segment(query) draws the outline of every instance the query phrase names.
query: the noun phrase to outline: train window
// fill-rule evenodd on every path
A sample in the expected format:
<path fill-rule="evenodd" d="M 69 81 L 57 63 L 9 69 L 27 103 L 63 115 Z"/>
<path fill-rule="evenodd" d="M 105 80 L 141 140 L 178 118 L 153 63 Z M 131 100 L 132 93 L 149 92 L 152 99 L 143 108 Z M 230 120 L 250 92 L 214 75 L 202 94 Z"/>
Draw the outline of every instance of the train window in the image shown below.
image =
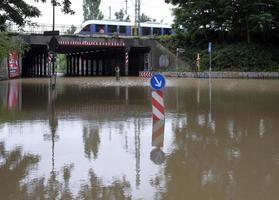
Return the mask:
<path fill-rule="evenodd" d="M 153 28 L 153 35 L 161 35 L 161 28 Z"/>
<path fill-rule="evenodd" d="M 115 25 L 108 25 L 108 31 L 109 33 L 113 33 L 117 32 L 117 26 Z"/>
<path fill-rule="evenodd" d="M 126 34 L 126 26 L 119 26 L 119 30 L 120 34 Z"/>
<path fill-rule="evenodd" d="M 142 27 L 142 34 L 143 36 L 147 35 L 151 35 L 151 28 L 149 27 Z"/>
<path fill-rule="evenodd" d="M 90 32 L 90 24 L 86 26 L 81 30 L 84 32 Z"/>
<path fill-rule="evenodd" d="M 96 32 L 99 33 L 105 33 L 105 25 L 97 24 L 96 27 Z"/>
<path fill-rule="evenodd" d="M 164 35 L 171 35 L 171 29 L 169 28 L 165 28 L 164 31 Z"/>

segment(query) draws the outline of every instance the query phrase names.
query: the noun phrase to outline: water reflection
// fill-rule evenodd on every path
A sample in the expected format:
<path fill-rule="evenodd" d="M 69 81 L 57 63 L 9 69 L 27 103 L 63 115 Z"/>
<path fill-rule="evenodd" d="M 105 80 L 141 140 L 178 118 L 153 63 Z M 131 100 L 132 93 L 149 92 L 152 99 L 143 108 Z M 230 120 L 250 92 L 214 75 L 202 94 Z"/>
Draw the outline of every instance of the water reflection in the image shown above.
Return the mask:
<path fill-rule="evenodd" d="M 123 79 L 114 86 L 112 80 L 103 79 L 59 79 L 55 92 L 49 92 L 48 81 L 32 79 L 12 82 L 0 82 L 0 140 L 1 144 L 0 153 L 0 199 L 17 199 L 21 197 L 28 199 L 175 199 L 246 199 L 277 199 L 279 194 L 276 187 L 279 183 L 279 152 L 278 148 L 279 112 L 277 105 L 279 98 L 279 82 L 272 80 L 197 80 L 181 79 L 168 81 L 169 86 L 165 90 L 166 119 L 164 123 L 153 124 L 151 118 L 150 90 L 142 79 Z M 6 189 L 4 180 L 10 179 L 11 185 Z M 16 103 L 11 105 L 9 101 L 14 98 Z M 99 85 L 103 80 L 105 87 Z M 17 165 L 22 166 L 25 170 L 20 169 Z M 4 176 L 12 171 L 12 175 Z M 15 150 L 20 152 L 14 155 Z"/>
<path fill-rule="evenodd" d="M 119 180 L 114 180 L 112 184 L 106 187 L 103 186 L 102 180 L 99 179 L 96 175 L 93 170 L 89 170 L 89 183 L 82 186 L 78 194 L 78 198 L 76 199 L 86 199 L 90 200 L 99 199 L 113 199 L 118 200 L 127 199 L 131 199 L 130 189 L 130 185 L 129 181 L 127 181 L 125 177 L 121 177 L 123 178 Z"/>
<path fill-rule="evenodd" d="M 1 199 L 20 199 L 26 196 L 26 188 L 21 186 L 21 181 L 24 181 L 28 176 L 30 172 L 36 165 L 40 161 L 40 157 L 32 154 L 24 153 L 21 147 L 16 147 L 10 151 L 6 150 L 4 142 L 0 142 L 0 187 L 0 194 Z"/>
<path fill-rule="evenodd" d="M 86 127 L 83 128 L 83 133 L 84 151 L 87 158 L 91 159 L 92 156 L 94 158 L 92 159 L 97 159 L 99 149 L 100 141 L 99 131 L 98 128 Z"/>
<path fill-rule="evenodd" d="M 272 148 L 277 145 L 278 136 L 277 132 L 278 128 L 278 120 L 273 117 L 279 117 L 278 107 L 274 107 L 274 100 L 279 98 L 278 93 L 265 90 L 265 92 L 258 92 L 258 87 L 249 85 L 249 90 L 235 81 L 221 87 L 217 82 L 224 83 L 222 80 L 216 80 L 211 83 L 206 91 L 206 81 L 204 81 L 202 86 L 200 81 L 188 87 L 181 87 L 179 93 L 185 103 L 180 105 L 179 116 L 174 111 L 176 117 L 171 125 L 175 133 L 174 150 L 166 159 L 166 166 L 164 174 L 168 179 L 165 192 L 160 192 L 162 199 L 199 199 L 276 199 L 278 194 L 275 188 L 279 181 L 279 177 L 277 172 L 278 168 L 275 163 L 274 160 L 279 150 Z M 187 120 L 187 123 L 179 123 L 184 116 Z M 194 90 L 197 91 L 196 99 L 193 99 Z"/>
<path fill-rule="evenodd" d="M 162 150 L 161 148 L 164 146 L 164 131 L 165 121 L 163 120 L 153 120 L 152 135 L 152 146 L 155 147 L 150 153 L 150 158 L 154 163 L 158 165 L 162 164 L 165 160 L 165 154 Z"/>

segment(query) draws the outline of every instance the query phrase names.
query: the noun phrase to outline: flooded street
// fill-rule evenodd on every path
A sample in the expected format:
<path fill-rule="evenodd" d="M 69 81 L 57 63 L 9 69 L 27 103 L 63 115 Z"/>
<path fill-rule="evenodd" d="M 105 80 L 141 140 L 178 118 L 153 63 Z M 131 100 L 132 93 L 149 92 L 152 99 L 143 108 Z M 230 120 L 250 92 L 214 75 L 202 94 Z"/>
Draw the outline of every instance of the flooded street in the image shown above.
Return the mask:
<path fill-rule="evenodd" d="M 279 80 L 262 80 L 212 79 L 168 79 L 164 91 L 166 115 L 165 123 L 152 123 L 151 91 L 148 79 L 136 78 L 123 78 L 117 83 L 114 78 L 86 78 L 59 78 L 55 92 L 49 91 L 48 79 L 27 79 L 4 81 L 0 82 L 0 199 L 6 200 L 13 199 L 119 199 L 218 200 L 277 200 L 279 195 Z"/>

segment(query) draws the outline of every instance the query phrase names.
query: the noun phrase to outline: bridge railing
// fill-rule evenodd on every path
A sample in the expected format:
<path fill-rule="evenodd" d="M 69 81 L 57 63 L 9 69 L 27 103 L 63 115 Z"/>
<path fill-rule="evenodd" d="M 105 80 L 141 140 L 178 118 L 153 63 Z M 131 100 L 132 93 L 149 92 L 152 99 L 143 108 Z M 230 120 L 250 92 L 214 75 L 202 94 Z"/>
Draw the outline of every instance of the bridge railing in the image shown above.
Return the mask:
<path fill-rule="evenodd" d="M 43 34 L 45 30 L 46 31 L 52 31 L 52 24 L 44 24 L 40 23 L 33 24 L 29 24 L 19 28 L 16 24 L 12 23 L 7 23 L 6 26 L 6 30 L 9 32 L 16 33 L 35 34 Z M 62 35 L 69 35 L 74 33 L 75 31 L 76 30 L 81 28 L 81 25 L 68 25 L 56 24 L 55 26 L 55 30 L 59 30 L 61 36 Z"/>

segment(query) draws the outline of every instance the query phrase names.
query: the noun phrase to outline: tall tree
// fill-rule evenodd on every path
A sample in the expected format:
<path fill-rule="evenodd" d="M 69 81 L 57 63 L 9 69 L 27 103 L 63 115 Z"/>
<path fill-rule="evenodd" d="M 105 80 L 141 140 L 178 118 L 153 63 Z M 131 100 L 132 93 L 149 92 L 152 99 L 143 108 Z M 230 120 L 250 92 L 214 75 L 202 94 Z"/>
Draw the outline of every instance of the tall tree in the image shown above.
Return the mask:
<path fill-rule="evenodd" d="M 84 21 L 89 20 L 95 20 L 93 19 L 101 20 L 105 17 L 104 16 L 102 12 L 99 8 L 101 1 L 102 0 L 83 0 L 83 15 Z"/>
<path fill-rule="evenodd" d="M 130 22 L 130 16 L 125 14 L 125 12 L 123 8 L 121 9 L 117 12 L 114 13 L 116 19 L 120 21 L 123 21 Z"/>
<path fill-rule="evenodd" d="M 124 9 L 123 8 L 121 9 L 117 12 L 114 13 L 115 16 L 117 20 L 124 21 L 125 13 L 124 14 Z"/>
<path fill-rule="evenodd" d="M 176 6 L 173 11 L 175 18 L 175 27 L 187 29 L 190 34 L 194 35 L 198 33 L 203 35 L 206 40 L 208 40 L 210 35 L 223 35 L 228 34 L 233 36 L 233 39 L 246 40 L 248 44 L 252 41 L 252 36 L 257 37 L 260 33 L 266 41 L 272 34 L 277 36 L 279 23 L 278 24 L 279 0 L 204 0 L 164 0 L 168 3 L 171 3 Z"/>
<path fill-rule="evenodd" d="M 5 29 L 5 23 L 8 21 L 16 23 L 19 27 L 23 26 L 27 23 L 30 23 L 30 19 L 33 17 L 39 17 L 41 13 L 39 9 L 38 8 L 28 4 L 23 0 L 1 0 L 0 3 L 0 31 L 6 30 Z M 74 14 L 74 12 L 71 8 L 71 1 L 69 0 L 60 0 L 62 1 L 56 0 L 35 0 L 33 1 L 39 2 L 39 1 L 43 2 L 47 2 L 51 1 L 54 5 L 59 6 L 60 6 L 62 11 L 67 14 Z"/>
<path fill-rule="evenodd" d="M 151 17 L 148 16 L 143 13 L 140 15 L 140 17 L 139 21 L 142 22 L 152 21 Z"/>

